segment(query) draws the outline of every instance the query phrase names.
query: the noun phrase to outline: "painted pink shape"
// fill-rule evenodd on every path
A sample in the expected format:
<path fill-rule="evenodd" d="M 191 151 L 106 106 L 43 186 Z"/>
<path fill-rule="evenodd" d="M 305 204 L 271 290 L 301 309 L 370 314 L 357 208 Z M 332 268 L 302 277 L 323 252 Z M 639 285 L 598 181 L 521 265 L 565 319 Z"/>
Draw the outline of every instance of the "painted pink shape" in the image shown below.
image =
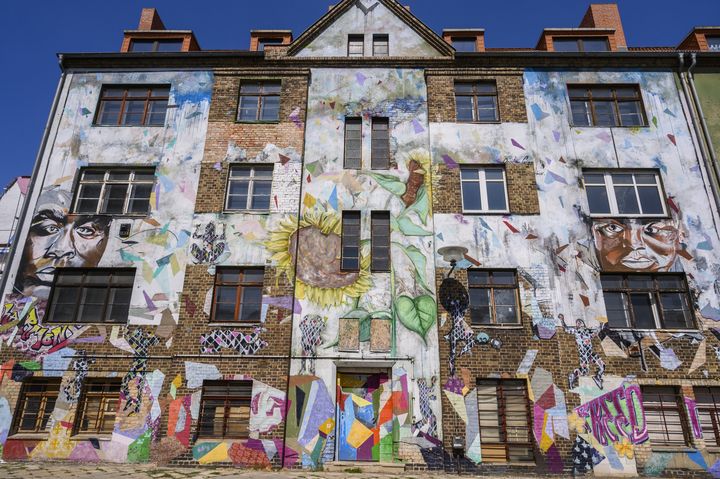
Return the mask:
<path fill-rule="evenodd" d="M 677 146 L 676 141 L 676 139 L 674 135 L 672 134 L 667 134 L 668 139 L 673 143 L 673 145 Z"/>
<path fill-rule="evenodd" d="M 526 149 L 513 138 L 511 141 L 512 145 L 520 149 L 524 150 Z"/>

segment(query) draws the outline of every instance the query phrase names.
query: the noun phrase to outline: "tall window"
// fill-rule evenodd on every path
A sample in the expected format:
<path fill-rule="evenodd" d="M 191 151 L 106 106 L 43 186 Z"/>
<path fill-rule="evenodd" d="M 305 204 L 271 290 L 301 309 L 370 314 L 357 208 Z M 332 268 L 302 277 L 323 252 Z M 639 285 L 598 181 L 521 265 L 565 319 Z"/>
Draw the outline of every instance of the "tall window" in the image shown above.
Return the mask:
<path fill-rule="evenodd" d="M 38 433 L 46 431 L 49 419 L 54 409 L 56 401 L 60 391 L 61 378 L 50 378 L 30 377 L 23 381 L 15 413 L 14 423 L 12 428 L 13 434 L 18 433 Z"/>
<path fill-rule="evenodd" d="M 262 302 L 262 296 L 264 269 L 251 267 L 246 268 L 228 267 L 218 267 L 216 270 L 214 291 L 213 312 L 213 322 L 259 322 Z"/>
<path fill-rule="evenodd" d="M 203 381 L 198 428 L 198 437 L 228 438 L 239 439 L 248 437 L 252 389 L 252 381 Z"/>
<path fill-rule="evenodd" d="M 389 56 L 389 38 L 387 34 L 373 34 L 373 56 Z"/>
<path fill-rule="evenodd" d="M 471 321 L 473 325 L 515 325 L 520 324 L 520 319 L 518 303 L 518 285 L 515 271 L 489 270 L 482 270 L 468 269 L 468 278 Z"/>
<path fill-rule="evenodd" d="M 105 85 L 102 89 L 95 124 L 107 126 L 164 126 L 169 97 L 170 86 L 158 86 L 154 85 L 140 86 Z"/>
<path fill-rule="evenodd" d="M 351 169 L 360 169 L 362 166 L 362 122 L 360 118 L 348 117 L 345 121 L 344 150 L 344 167 Z"/>
<path fill-rule="evenodd" d="M 376 169 L 388 169 L 390 160 L 389 155 L 389 123 L 388 118 L 376 117 L 372 119 L 371 157 L 371 168 Z"/>
<path fill-rule="evenodd" d="M 579 38 L 567 37 L 553 37 L 553 47 L 556 52 L 596 52 L 609 51 L 609 44 L 606 37 L 583 37 Z"/>
<path fill-rule="evenodd" d="M 348 57 L 364 57 L 364 36 L 362 35 L 352 34 L 348 36 Z"/>
<path fill-rule="evenodd" d="M 112 434 L 119 404 L 121 378 L 86 378 L 76 415 L 74 434 Z"/>
<path fill-rule="evenodd" d="M 451 43 L 454 49 L 458 52 L 476 52 L 476 41 L 475 37 L 451 37 Z"/>
<path fill-rule="evenodd" d="M 618 328 L 645 329 L 683 329 L 694 328 L 693 317 L 687 285 L 683 274 L 602 274 L 601 279 L 609 327 Z"/>
<path fill-rule="evenodd" d="M 226 207 L 227 210 L 259 210 L 264 211 L 270 209 L 273 168 L 273 164 L 268 165 L 239 165 L 230 167 L 227 192 Z"/>
<path fill-rule="evenodd" d="M 135 52 L 178 52 L 182 51 L 183 39 L 135 39 L 131 40 L 130 51 Z"/>
<path fill-rule="evenodd" d="M 689 444 L 685 421 L 683 420 L 681 403 L 678 388 L 670 386 L 642 386 L 643 403 L 649 438 L 652 445 L 657 446 L 685 446 Z"/>
<path fill-rule="evenodd" d="M 371 213 L 371 257 L 372 255 L 371 268 L 374 271 L 390 271 L 390 216 L 389 212 L 374 212 Z"/>
<path fill-rule="evenodd" d="M 499 121 L 498 98 L 496 84 L 493 82 L 482 81 L 484 82 L 455 82 L 456 119 L 460 122 L 495 122 Z"/>
<path fill-rule="evenodd" d="M 103 169 L 95 167 L 89 167 L 81 170 L 74 203 L 74 213 L 81 214 L 143 215 L 148 213 L 150 206 L 150 199 L 155 183 L 155 168 L 133 168 Z"/>
<path fill-rule="evenodd" d="M 478 212 L 507 212 L 508 208 L 505 173 L 503 167 L 491 167 L 461 166 L 461 184 L 463 212 L 471 213 Z"/>
<path fill-rule="evenodd" d="M 48 317 L 51 322 L 74 323 L 127 323 L 135 274 L 135 269 L 116 269 L 108 268 L 78 269 L 64 268 L 57 270 L 54 284 L 52 290 Z"/>
<path fill-rule="evenodd" d="M 238 121 L 245 122 L 273 122 L 279 120 L 280 102 L 281 82 L 277 81 L 267 81 L 263 82 L 243 82 L 240 88 L 240 92 L 238 114 Z"/>
<path fill-rule="evenodd" d="M 697 405 L 697 410 L 700 424 L 702 429 L 705 445 L 709 447 L 716 447 L 720 446 L 720 387 L 694 386 L 694 394 Z"/>
<path fill-rule="evenodd" d="M 598 171 L 586 170 L 583 174 L 583 179 L 587 196 L 590 213 L 596 215 L 629 216 L 633 217 L 644 216 L 664 216 L 666 212 L 660 177 L 655 170 L 635 171 Z"/>
<path fill-rule="evenodd" d="M 344 211 L 342 214 L 342 252 L 341 269 L 354 271 L 359 270 L 360 264 L 360 211 Z"/>
<path fill-rule="evenodd" d="M 628 127 L 645 125 L 646 121 L 639 86 L 632 84 L 623 85 L 567 85 L 570 100 L 573 126 L 617 126 Z"/>
<path fill-rule="evenodd" d="M 480 438 L 484 462 L 495 463 L 518 462 L 533 462 L 534 458 L 530 424 L 530 414 L 526 382 L 519 380 L 493 379 L 478 379 L 477 384 Z"/>

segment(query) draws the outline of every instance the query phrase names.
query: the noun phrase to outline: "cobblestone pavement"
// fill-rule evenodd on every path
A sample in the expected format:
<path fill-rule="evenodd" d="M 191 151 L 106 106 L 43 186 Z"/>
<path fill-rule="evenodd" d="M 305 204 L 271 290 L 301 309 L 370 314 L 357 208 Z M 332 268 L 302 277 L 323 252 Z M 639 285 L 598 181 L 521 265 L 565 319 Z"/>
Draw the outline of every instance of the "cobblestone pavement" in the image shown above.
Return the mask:
<path fill-rule="evenodd" d="M 450 474 L 439 474 L 423 472 L 403 472 L 393 475 L 361 472 L 355 471 L 337 472 L 285 471 L 278 472 L 246 470 L 223 467 L 213 467 L 205 466 L 196 468 L 160 467 L 152 465 L 78 464 L 63 462 L 30 463 L 13 462 L 0 464 L 0 478 L 45 479 L 88 479 L 92 478 L 103 479 L 169 479 L 202 478 L 281 479 L 333 479 L 337 478 L 372 479 L 449 479 L 458 476 Z M 515 479 L 521 479 L 517 476 L 511 476 Z"/>

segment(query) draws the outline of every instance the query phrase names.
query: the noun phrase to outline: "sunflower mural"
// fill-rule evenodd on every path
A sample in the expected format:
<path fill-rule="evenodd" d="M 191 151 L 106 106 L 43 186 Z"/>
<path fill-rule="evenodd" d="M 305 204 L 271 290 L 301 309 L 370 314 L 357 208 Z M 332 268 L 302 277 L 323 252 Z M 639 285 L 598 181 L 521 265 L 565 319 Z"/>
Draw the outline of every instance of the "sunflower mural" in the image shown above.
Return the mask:
<path fill-rule="evenodd" d="M 371 288 L 370 261 L 367 242 L 361 245 L 360 271 L 342 271 L 340 266 L 341 248 L 341 216 L 334 212 L 312 210 L 305 213 L 298 223 L 292 216 L 281 221 L 264 244 L 271 254 L 271 260 L 276 263 L 278 274 L 285 274 L 288 280 L 296 282 L 296 298 L 305 299 L 324 308 L 343 305 L 359 297 Z M 297 251 L 298 258 L 294 257 Z"/>

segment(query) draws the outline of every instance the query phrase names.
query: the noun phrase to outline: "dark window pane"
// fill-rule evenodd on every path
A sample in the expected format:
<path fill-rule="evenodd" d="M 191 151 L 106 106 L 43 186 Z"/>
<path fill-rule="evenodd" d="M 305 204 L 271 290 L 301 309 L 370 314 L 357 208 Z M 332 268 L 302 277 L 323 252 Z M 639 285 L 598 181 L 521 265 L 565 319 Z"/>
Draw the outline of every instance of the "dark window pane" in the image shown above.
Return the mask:
<path fill-rule="evenodd" d="M 128 205 L 128 213 L 144 214 L 148 212 L 150 203 L 150 197 L 152 192 L 153 186 L 152 184 L 136 184 L 131 187 L 131 196 Z"/>
<path fill-rule="evenodd" d="M 238 118 L 241 121 L 255 121 L 258 119 L 259 97 L 257 96 L 240 96 L 240 102 Z"/>
<path fill-rule="evenodd" d="M 605 186 L 586 186 L 586 191 L 591 215 L 592 214 L 610 214 L 611 212 L 609 201 L 607 194 L 607 190 Z"/>
<path fill-rule="evenodd" d="M 477 96 L 477 110 L 478 108 L 477 117 L 477 121 L 486 121 L 490 122 L 498 120 L 497 109 L 497 98 L 494 96 Z"/>
<path fill-rule="evenodd" d="M 630 186 L 620 186 L 616 185 L 614 187 L 619 214 L 627 215 L 632 214 L 639 214 L 640 212 L 634 187 Z"/>
<path fill-rule="evenodd" d="M 687 300 L 687 295 L 682 293 L 660 293 L 660 301 L 663 312 L 663 326 L 666 328 L 687 328 L 692 327 L 691 312 Z"/>
<path fill-rule="evenodd" d="M 98 116 L 98 124 L 103 125 L 116 125 L 118 124 L 121 112 L 121 102 L 119 101 L 108 100 L 101 102 L 100 107 L 100 112 Z"/>
<path fill-rule="evenodd" d="M 476 43 L 475 38 L 451 38 L 452 45 L 456 51 L 461 52 L 476 52 Z"/>
<path fill-rule="evenodd" d="M 642 210 L 642 214 L 656 214 L 660 215 L 664 213 L 663 205 L 657 187 L 653 186 L 638 186 L 637 188 Z"/>
<path fill-rule="evenodd" d="M 617 328 L 626 328 L 630 326 L 629 321 L 629 313 L 625 301 L 625 295 L 621 293 L 611 292 L 606 291 L 604 294 L 604 298 L 609 326 Z"/>
<path fill-rule="evenodd" d="M 505 194 L 505 186 L 504 182 L 487 182 L 488 210 L 497 211 L 502 211 L 507 209 Z"/>
<path fill-rule="evenodd" d="M 515 273 L 508 271 L 494 271 L 492 274 L 492 283 L 498 285 L 514 285 L 516 281 L 515 280 Z"/>
<path fill-rule="evenodd" d="M 128 184 L 106 184 L 101 213 L 117 214 L 121 214 L 124 212 L 125 200 L 128 189 Z"/>
<path fill-rule="evenodd" d="M 461 179 L 466 180 L 475 180 L 479 179 L 479 168 L 461 168 Z"/>
<path fill-rule="evenodd" d="M 639 126 L 643 125 L 643 116 L 642 118 L 640 103 L 632 101 L 626 101 L 622 102 L 619 102 L 618 106 L 620 113 L 620 118 L 622 126 Z"/>
<path fill-rule="evenodd" d="M 609 51 L 608 42 L 605 38 L 585 38 L 582 40 L 583 46 L 583 50 L 587 52 L 594 52 Z"/>
<path fill-rule="evenodd" d="M 630 301 L 633 309 L 634 323 L 635 327 L 642 329 L 656 329 L 655 315 L 652 302 L 652 298 L 650 293 L 632 293 L 630 296 Z"/>
<path fill-rule="evenodd" d="M 468 270 L 468 280 L 470 285 L 481 285 L 490 284 L 490 276 L 489 272 L 485 271 L 473 270 Z"/>
<path fill-rule="evenodd" d="M 155 44 L 155 40 L 132 40 L 131 45 L 130 51 L 137 52 L 150 52 L 154 51 Z"/>
<path fill-rule="evenodd" d="M 557 52 L 579 52 L 579 47 L 578 40 L 573 38 L 562 38 L 554 37 L 552 41 L 553 45 L 553 49 Z"/>
<path fill-rule="evenodd" d="M 462 182 L 463 208 L 466 211 L 479 211 L 483 209 L 482 206 L 480 192 L 480 185 L 476 182 Z"/>
<path fill-rule="evenodd" d="M 278 96 L 267 96 L 263 98 L 262 109 L 260 119 L 264 121 L 276 121 L 279 119 L 280 97 Z"/>
<path fill-rule="evenodd" d="M 149 102 L 148 109 L 148 113 L 146 121 L 146 125 L 160 126 L 164 125 L 168 104 L 168 100 L 155 100 Z"/>
<path fill-rule="evenodd" d="M 590 106 L 589 102 L 582 100 L 572 100 L 571 103 L 571 108 L 573 123 L 574 126 L 590 126 L 592 123 L 592 118 L 590 110 Z"/>
<path fill-rule="evenodd" d="M 179 52 L 182 50 L 183 40 L 158 40 L 157 52 Z"/>
<path fill-rule="evenodd" d="M 627 283 L 629 288 L 642 289 L 650 289 L 654 287 L 653 281 L 653 277 L 649 275 L 628 275 L 628 279 Z"/>
<path fill-rule="evenodd" d="M 594 125 L 599 126 L 617 126 L 618 124 L 615 112 L 615 106 L 613 101 L 594 101 L 593 103 L 595 115 L 595 120 Z"/>
<path fill-rule="evenodd" d="M 122 120 L 122 124 L 127 125 L 142 125 L 144 117 L 146 101 L 144 100 L 128 100 L 125 104 L 125 110 L 124 115 Z"/>

